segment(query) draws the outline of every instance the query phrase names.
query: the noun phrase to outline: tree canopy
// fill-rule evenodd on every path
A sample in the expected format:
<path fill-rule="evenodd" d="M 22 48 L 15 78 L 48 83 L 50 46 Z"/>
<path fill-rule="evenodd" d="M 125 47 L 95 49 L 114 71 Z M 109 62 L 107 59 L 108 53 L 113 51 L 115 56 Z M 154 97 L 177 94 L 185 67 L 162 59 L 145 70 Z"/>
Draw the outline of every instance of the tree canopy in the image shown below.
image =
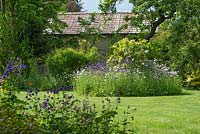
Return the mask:
<path fill-rule="evenodd" d="M 82 8 L 83 9 L 82 5 L 84 4 L 80 1 L 82 0 L 68 0 L 67 7 L 67 11 L 70 12 L 81 12 Z"/>
<path fill-rule="evenodd" d="M 134 5 L 133 6 L 132 13 L 136 15 L 134 17 L 126 18 L 126 19 L 131 21 L 131 23 L 134 27 L 138 27 L 146 32 L 146 34 L 144 37 L 145 39 L 150 40 L 150 38 L 152 38 L 156 31 L 159 25 L 163 23 L 166 20 L 171 19 L 175 15 L 179 1 L 177 0 L 158 0 L 160 1 L 154 0 L 130 0 L 129 2 Z M 118 2 L 122 2 L 122 0 L 102 0 L 100 4 L 99 5 L 100 9 L 104 12 L 108 12 L 110 11 L 115 12 L 116 10 L 116 3 Z M 147 20 L 148 24 L 143 23 Z"/>

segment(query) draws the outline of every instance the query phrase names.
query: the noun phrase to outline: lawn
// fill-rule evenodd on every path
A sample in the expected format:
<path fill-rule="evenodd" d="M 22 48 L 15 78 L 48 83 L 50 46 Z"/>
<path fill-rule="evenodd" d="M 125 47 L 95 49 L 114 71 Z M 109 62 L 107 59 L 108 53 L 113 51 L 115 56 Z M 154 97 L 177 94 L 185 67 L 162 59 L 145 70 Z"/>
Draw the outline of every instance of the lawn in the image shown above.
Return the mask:
<path fill-rule="evenodd" d="M 199 115 L 200 109 L 200 91 L 184 91 L 191 94 L 188 95 L 174 96 L 145 97 L 122 97 L 119 109 L 120 114 L 123 115 L 123 111 L 127 109 L 129 105 L 132 109 L 136 108 L 136 111 L 132 112 L 135 119 L 133 126 L 136 130 L 136 134 L 199 134 L 200 132 L 200 113 Z M 91 103 L 95 103 L 98 106 L 102 105 L 102 100 L 105 98 L 99 97 L 91 97 L 89 99 Z M 26 94 L 22 93 L 21 92 L 20 97 L 22 97 Z M 82 98 L 84 97 L 79 97 L 78 95 L 74 95 L 78 98 Z M 115 100 L 115 98 L 111 98 L 111 100 Z"/>
<path fill-rule="evenodd" d="M 137 109 L 134 115 L 136 124 L 138 131 L 139 134 L 199 134 L 200 132 L 200 113 L 199 115 L 200 107 L 200 92 L 196 91 L 190 91 L 191 95 L 177 96 L 154 97 L 140 97 L 122 98 L 122 108 L 126 108 L 127 105 L 129 105 L 136 108 Z"/>

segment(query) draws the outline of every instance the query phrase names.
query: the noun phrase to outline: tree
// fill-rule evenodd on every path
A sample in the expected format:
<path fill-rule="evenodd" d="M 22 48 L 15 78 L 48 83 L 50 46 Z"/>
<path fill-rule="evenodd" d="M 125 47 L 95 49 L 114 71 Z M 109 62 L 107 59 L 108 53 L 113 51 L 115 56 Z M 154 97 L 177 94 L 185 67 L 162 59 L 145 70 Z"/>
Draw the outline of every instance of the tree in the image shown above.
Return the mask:
<path fill-rule="evenodd" d="M 198 0 L 185 0 L 181 1 L 177 10 L 178 11 L 176 17 L 175 21 L 172 22 L 170 26 L 171 36 L 170 40 L 171 44 L 171 51 L 175 51 L 173 52 L 172 52 L 171 56 L 173 60 L 172 62 L 180 72 L 180 73 L 183 78 L 183 79 L 187 79 L 188 76 L 193 75 L 193 77 L 200 76 L 200 52 L 199 54 L 200 48 L 200 33 L 199 35 L 200 27 L 200 8 L 199 10 L 200 5 L 200 1 Z"/>
<path fill-rule="evenodd" d="M 172 18 L 175 15 L 178 4 L 179 1 L 177 0 L 144 0 L 129 0 L 129 2 L 133 4 L 133 6 L 132 13 L 136 16 L 131 17 L 127 17 L 126 20 L 128 21 L 130 20 L 132 25 L 135 27 L 137 27 L 141 30 L 146 33 L 144 37 L 143 38 L 147 40 L 150 40 L 153 36 L 160 25 L 167 20 Z M 124 0 L 102 0 L 99 5 L 99 7 L 103 12 L 107 12 L 110 11 L 115 12 L 116 10 L 116 4 L 117 2 L 121 2 Z"/>
<path fill-rule="evenodd" d="M 68 12 L 82 12 L 80 11 L 84 8 L 81 6 L 84 4 L 80 1 L 82 0 L 68 0 L 67 9 Z"/>
<path fill-rule="evenodd" d="M 6 9 L 5 2 L 5 0 L 1 0 L 1 11 L 4 13 Z"/>
<path fill-rule="evenodd" d="M 47 0 L 39 0 L 35 1 L 31 0 L 13 0 L 5 1 L 1 1 L 0 23 L 0 59 L 1 65 L 5 65 L 7 60 L 13 58 L 17 57 L 25 61 L 27 61 L 32 55 L 37 56 L 44 52 L 40 50 L 45 46 L 45 36 L 48 32 L 45 33 L 45 29 L 50 28 L 54 31 L 58 30 L 62 24 L 58 18 L 57 19 L 57 14 L 61 9 L 65 3 L 64 0 L 55 0 L 51 1 Z"/>

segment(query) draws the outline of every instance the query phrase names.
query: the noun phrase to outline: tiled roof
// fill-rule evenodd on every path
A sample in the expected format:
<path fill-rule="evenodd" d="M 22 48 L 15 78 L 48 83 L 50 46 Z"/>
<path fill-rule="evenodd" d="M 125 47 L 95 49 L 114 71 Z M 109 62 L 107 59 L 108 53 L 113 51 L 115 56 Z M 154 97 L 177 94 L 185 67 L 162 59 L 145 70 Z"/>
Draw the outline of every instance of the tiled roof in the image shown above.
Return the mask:
<path fill-rule="evenodd" d="M 131 13 L 118 13 L 114 14 L 108 13 L 110 14 L 95 13 L 94 21 L 89 25 L 89 27 L 94 29 L 102 34 L 111 34 L 118 30 L 121 27 L 126 24 L 128 24 L 128 27 L 125 29 L 120 30 L 119 33 L 124 34 L 135 33 L 139 33 L 139 30 L 131 26 L 124 20 L 126 16 L 133 16 L 133 14 Z M 62 30 L 63 31 L 62 34 L 79 34 L 82 32 L 86 32 L 85 28 L 82 25 L 81 27 L 80 18 L 84 20 L 89 21 L 92 15 L 90 13 L 80 12 L 70 12 L 72 13 L 60 14 L 59 13 L 59 18 L 60 20 L 68 25 L 69 26 Z"/>

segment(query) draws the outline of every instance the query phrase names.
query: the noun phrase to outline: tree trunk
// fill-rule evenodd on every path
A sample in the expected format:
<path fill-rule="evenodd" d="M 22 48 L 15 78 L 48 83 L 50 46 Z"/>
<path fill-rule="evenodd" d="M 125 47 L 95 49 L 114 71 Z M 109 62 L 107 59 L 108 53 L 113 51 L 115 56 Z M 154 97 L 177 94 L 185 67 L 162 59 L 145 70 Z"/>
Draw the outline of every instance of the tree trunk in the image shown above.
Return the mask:
<path fill-rule="evenodd" d="M 158 26 L 165 21 L 166 18 L 164 17 L 162 17 L 160 18 L 152 24 L 150 32 L 143 38 L 147 40 L 149 41 L 154 35 L 156 31 Z"/>
<path fill-rule="evenodd" d="M 153 22 L 151 28 L 150 32 L 143 38 L 147 40 L 147 41 L 151 41 L 150 40 L 154 35 L 156 32 L 158 26 L 159 28 L 160 23 L 161 24 L 166 20 L 172 18 L 174 14 L 176 11 L 175 9 L 166 17 L 163 12 L 161 8 L 158 12 L 159 14 L 159 19 Z"/>
<path fill-rule="evenodd" d="M 6 12 L 6 5 L 5 0 L 1 0 L 1 10 L 3 14 Z"/>

